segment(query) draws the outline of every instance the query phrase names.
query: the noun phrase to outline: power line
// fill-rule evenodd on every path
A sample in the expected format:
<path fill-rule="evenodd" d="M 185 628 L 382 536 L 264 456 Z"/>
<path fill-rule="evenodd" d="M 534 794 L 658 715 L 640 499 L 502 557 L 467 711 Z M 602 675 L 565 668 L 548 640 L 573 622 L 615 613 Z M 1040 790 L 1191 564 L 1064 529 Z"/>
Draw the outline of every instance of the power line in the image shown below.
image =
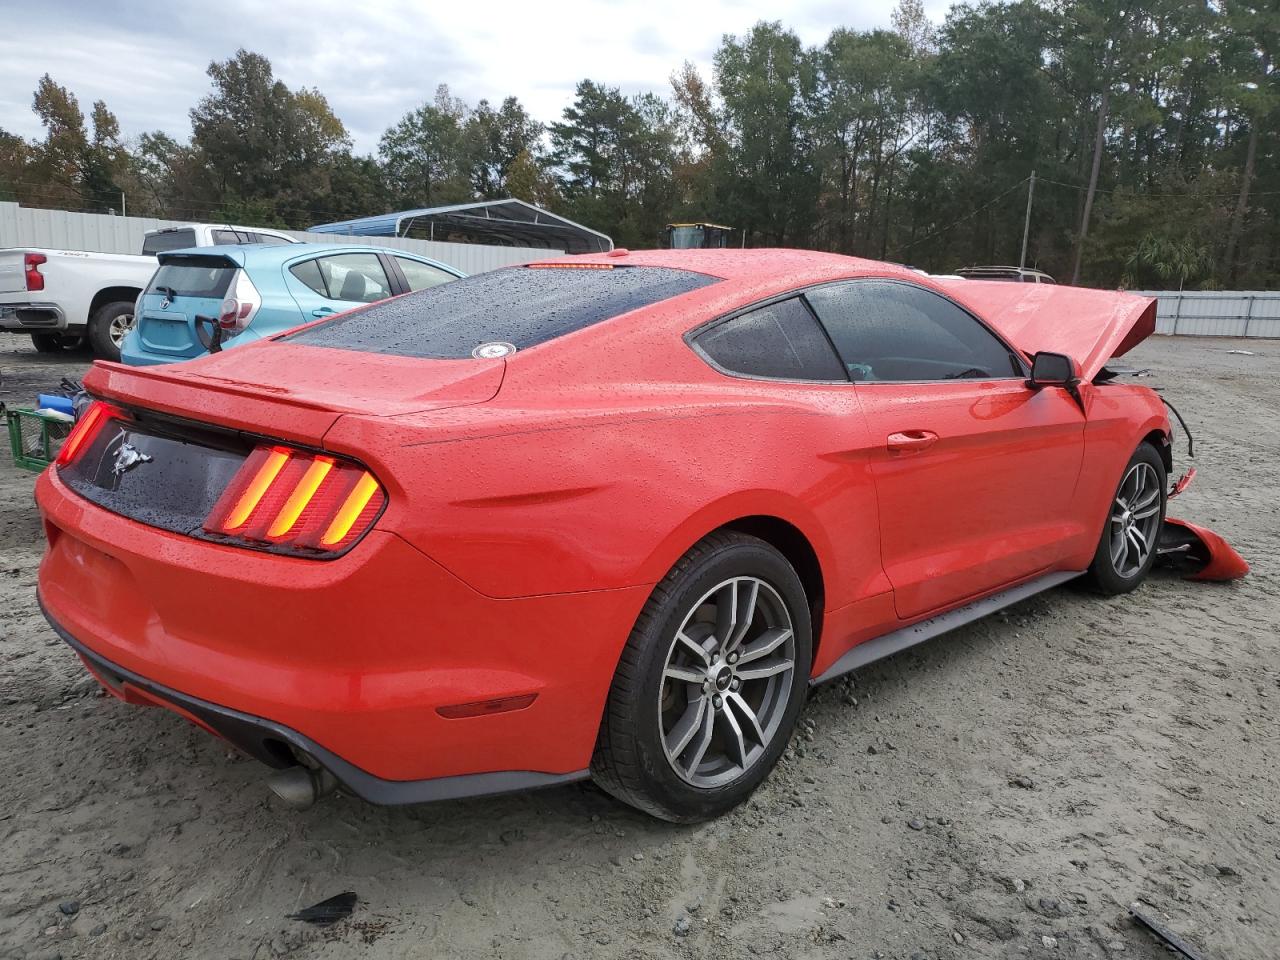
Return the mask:
<path fill-rule="evenodd" d="M 948 231 L 954 227 L 970 219 L 993 205 L 1026 183 L 1031 177 L 1025 177 L 983 205 L 974 209 L 962 217 L 942 228 L 899 247 L 891 254 L 895 257 L 915 245 L 936 237 Z"/>
<path fill-rule="evenodd" d="M 1094 192 L 1112 195 L 1122 193 L 1128 193 L 1136 198 L 1169 199 L 1234 199 L 1238 198 L 1238 192 L 1224 193 L 1197 193 L 1191 190 L 1174 193 L 1156 193 L 1130 189 L 1108 189 L 1097 187 Z M 1088 187 L 1037 176 L 1037 183 L 1048 183 L 1084 192 Z M 1280 191 L 1250 191 L 1251 197 L 1280 195 Z"/>

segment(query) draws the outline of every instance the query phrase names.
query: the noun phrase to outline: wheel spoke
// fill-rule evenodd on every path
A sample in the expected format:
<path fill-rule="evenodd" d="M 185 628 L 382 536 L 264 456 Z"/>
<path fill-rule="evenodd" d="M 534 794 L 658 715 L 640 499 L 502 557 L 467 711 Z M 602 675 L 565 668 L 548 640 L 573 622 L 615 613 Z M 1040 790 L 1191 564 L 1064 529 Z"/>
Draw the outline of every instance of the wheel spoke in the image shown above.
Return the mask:
<path fill-rule="evenodd" d="M 1154 488 L 1149 494 L 1134 502 L 1132 509 L 1136 515 L 1140 512 L 1157 503 L 1159 496 L 1159 488 Z"/>
<path fill-rule="evenodd" d="M 708 652 L 699 644 L 687 635 L 682 629 L 677 634 L 675 638 L 700 660 L 706 666 L 710 666 L 710 658 Z"/>
<path fill-rule="evenodd" d="M 1114 533 L 1112 537 L 1111 548 L 1111 559 L 1113 567 L 1119 569 L 1125 547 L 1127 540 L 1123 528 Z"/>
<path fill-rule="evenodd" d="M 744 681 L 763 679 L 785 672 L 792 668 L 792 662 L 788 659 L 782 658 L 758 664 L 754 666 L 737 670 L 737 677 Z"/>
<path fill-rule="evenodd" d="M 706 754 L 714 733 L 714 718 L 715 712 L 709 705 L 703 708 L 698 729 L 699 735 L 690 761 L 685 767 L 686 773 L 691 776 L 696 773 Z"/>
<path fill-rule="evenodd" d="M 730 710 L 724 709 L 717 714 L 724 720 L 724 726 L 728 727 L 727 745 L 730 756 L 742 769 L 746 769 L 748 751 L 742 729 Z"/>
<path fill-rule="evenodd" d="M 752 579 L 746 589 L 739 589 L 735 581 L 734 599 L 735 609 L 734 615 L 735 626 L 724 648 L 726 654 L 738 648 L 749 629 L 754 619 L 759 592 L 759 581 Z"/>
<path fill-rule="evenodd" d="M 787 628 L 775 628 L 765 632 L 751 644 L 740 651 L 739 663 L 750 662 L 766 656 L 771 653 L 791 638 L 793 632 Z"/>
<path fill-rule="evenodd" d="M 716 616 L 715 637 L 718 646 L 723 650 L 737 630 L 738 592 L 739 581 L 735 579 L 728 582 L 721 587 L 716 596 Z"/>
<path fill-rule="evenodd" d="M 682 666 L 669 663 L 664 672 L 665 677 L 683 682 L 695 684 L 702 684 L 707 678 L 706 672 L 690 666 Z"/>
<path fill-rule="evenodd" d="M 726 704 L 733 707 L 743 719 L 749 732 L 761 746 L 765 745 L 766 739 L 758 718 L 754 711 L 738 693 L 729 693 L 726 698 Z"/>
<path fill-rule="evenodd" d="M 684 714 L 669 734 L 667 740 L 668 754 L 674 759 L 678 759 L 702 725 L 703 718 L 708 708 L 708 700 L 704 697 L 699 697 L 695 702 L 690 703 Z"/>

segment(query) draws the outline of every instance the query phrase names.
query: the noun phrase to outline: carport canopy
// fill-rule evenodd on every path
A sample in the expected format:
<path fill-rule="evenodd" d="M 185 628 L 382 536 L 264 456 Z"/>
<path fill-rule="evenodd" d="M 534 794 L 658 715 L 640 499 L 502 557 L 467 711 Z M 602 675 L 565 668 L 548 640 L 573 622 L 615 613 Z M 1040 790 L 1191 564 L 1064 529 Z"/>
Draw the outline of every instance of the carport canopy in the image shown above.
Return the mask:
<path fill-rule="evenodd" d="M 563 250 L 570 254 L 603 252 L 613 249 L 611 237 L 520 199 L 507 199 L 416 209 L 311 226 L 308 232 L 358 236 L 411 237 L 439 241 L 466 242 Z"/>

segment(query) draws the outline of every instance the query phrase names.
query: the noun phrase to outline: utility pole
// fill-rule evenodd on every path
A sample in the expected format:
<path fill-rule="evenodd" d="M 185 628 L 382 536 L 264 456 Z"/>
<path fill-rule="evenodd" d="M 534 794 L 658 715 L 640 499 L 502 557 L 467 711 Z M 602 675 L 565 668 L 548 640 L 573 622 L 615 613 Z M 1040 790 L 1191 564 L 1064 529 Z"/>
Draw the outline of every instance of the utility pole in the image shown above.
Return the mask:
<path fill-rule="evenodd" d="M 1036 176 L 1034 169 L 1033 169 L 1030 176 L 1029 183 L 1023 235 L 1020 262 L 1020 268 L 1025 268 L 1026 264 L 1027 250 L 1032 207 L 1032 203 Z"/>

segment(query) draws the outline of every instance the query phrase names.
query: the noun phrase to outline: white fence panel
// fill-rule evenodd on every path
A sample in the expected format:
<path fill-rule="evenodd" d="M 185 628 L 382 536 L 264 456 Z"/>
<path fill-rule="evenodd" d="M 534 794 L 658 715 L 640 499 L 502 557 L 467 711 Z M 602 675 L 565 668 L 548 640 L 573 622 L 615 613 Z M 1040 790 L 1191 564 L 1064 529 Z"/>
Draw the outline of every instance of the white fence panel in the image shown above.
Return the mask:
<path fill-rule="evenodd" d="M 124 254 L 140 254 L 145 233 L 150 230 L 183 225 L 190 222 L 27 208 L 13 202 L 0 202 L 0 247 L 30 247 Z M 298 239 L 309 242 L 393 247 L 426 256 L 471 274 L 560 255 L 561 250 L 505 246 L 437 242 L 406 238 L 362 237 L 287 231 Z"/>
<path fill-rule="evenodd" d="M 1156 333 L 1175 335 L 1246 337 L 1280 337 L 1280 291 L 1132 291 L 1140 295 L 1156 298 L 1158 302 Z"/>

